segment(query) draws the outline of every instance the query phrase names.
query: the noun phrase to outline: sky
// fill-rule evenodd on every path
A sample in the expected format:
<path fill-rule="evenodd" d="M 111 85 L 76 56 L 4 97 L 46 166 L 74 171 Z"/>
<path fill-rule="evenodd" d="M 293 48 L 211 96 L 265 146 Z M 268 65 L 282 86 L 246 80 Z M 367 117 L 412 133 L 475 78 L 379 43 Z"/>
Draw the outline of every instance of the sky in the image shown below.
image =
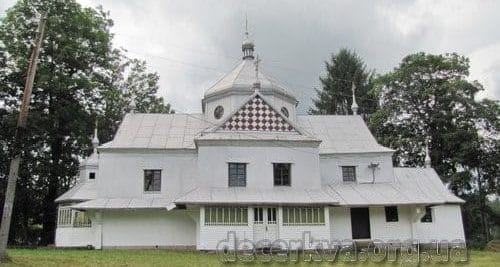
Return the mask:
<path fill-rule="evenodd" d="M 100 5 L 109 12 L 115 24 L 112 30 L 114 34 L 114 45 L 128 50 L 128 56 L 147 60 L 150 70 L 160 74 L 160 94 L 169 102 L 177 112 L 201 112 L 202 93 L 241 61 L 241 45 L 245 29 L 245 17 L 248 17 L 248 29 L 262 64 L 263 71 L 286 85 L 299 100 L 298 112 L 304 113 L 308 110 L 315 95 L 314 88 L 320 88 L 319 76 L 324 75 L 325 61 L 342 47 L 353 50 L 364 59 L 367 68 L 381 74 L 386 73 L 396 67 L 404 56 L 415 52 L 442 53 L 456 52 L 470 58 L 470 80 L 478 80 L 486 89 L 478 95 L 500 100 L 500 1 L 438 1 L 428 0 L 406 1 L 329 1 L 306 0 L 300 1 L 258 0 L 246 1 L 224 0 L 179 0 L 173 1 L 143 0 L 76 0 L 84 6 L 94 7 Z M 13 0 L 0 0 L 0 14 L 16 2 Z"/>

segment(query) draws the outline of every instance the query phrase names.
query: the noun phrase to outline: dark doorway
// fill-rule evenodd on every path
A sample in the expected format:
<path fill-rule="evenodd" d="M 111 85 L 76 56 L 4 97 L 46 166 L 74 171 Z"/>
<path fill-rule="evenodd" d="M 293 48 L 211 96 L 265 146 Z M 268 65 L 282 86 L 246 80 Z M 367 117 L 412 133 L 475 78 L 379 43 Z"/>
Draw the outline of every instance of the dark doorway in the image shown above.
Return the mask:
<path fill-rule="evenodd" d="M 370 239 L 370 225 L 369 212 L 369 208 L 351 208 L 351 216 L 352 238 L 355 239 Z"/>

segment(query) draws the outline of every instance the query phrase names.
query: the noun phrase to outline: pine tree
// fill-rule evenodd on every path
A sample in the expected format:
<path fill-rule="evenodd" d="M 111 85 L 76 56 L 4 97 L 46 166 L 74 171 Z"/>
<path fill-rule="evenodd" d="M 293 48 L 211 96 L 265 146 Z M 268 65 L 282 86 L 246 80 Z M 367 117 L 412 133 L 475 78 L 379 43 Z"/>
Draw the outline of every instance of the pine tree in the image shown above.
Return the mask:
<path fill-rule="evenodd" d="M 352 114 L 351 110 L 352 100 L 352 84 L 354 83 L 356 87 L 356 99 L 359 106 L 359 114 L 369 114 L 375 111 L 377 104 L 376 99 L 371 92 L 372 84 L 372 73 L 366 70 L 366 67 L 363 61 L 356 53 L 346 49 L 342 49 L 336 54 L 332 54 L 330 61 L 325 63 L 327 73 L 325 77 L 319 77 L 322 85 L 321 90 L 316 90 L 318 98 L 313 100 L 314 107 L 310 109 L 310 114 L 336 114 L 343 115 Z"/>

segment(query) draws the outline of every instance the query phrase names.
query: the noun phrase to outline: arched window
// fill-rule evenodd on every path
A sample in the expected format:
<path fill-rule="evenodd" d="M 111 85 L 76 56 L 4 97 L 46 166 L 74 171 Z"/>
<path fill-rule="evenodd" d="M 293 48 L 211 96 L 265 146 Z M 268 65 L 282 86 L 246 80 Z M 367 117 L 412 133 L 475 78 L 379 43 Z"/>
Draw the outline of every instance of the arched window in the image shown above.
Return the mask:
<path fill-rule="evenodd" d="M 289 117 L 289 113 L 287 109 L 288 108 L 283 107 L 281 108 L 281 112 L 287 119 Z"/>

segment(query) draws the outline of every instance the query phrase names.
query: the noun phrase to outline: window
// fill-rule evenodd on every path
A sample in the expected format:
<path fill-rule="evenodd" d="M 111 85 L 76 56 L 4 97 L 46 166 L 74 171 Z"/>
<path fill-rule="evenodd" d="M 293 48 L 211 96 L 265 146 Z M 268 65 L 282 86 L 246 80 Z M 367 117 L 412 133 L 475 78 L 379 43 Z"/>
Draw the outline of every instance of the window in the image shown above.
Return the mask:
<path fill-rule="evenodd" d="M 254 208 L 254 223 L 257 224 L 263 224 L 264 220 L 263 216 L 263 208 Z"/>
<path fill-rule="evenodd" d="M 161 170 L 144 170 L 144 191 L 147 192 L 160 192 L 161 190 Z"/>
<path fill-rule="evenodd" d="M 355 182 L 356 180 L 356 167 L 354 166 L 342 166 L 342 177 L 344 182 Z"/>
<path fill-rule="evenodd" d="M 68 207 L 59 207 L 58 214 L 58 218 L 57 225 L 60 226 L 71 226 L 72 218 L 72 212 L 70 208 Z"/>
<path fill-rule="evenodd" d="M 214 117 L 217 119 L 223 118 L 222 117 L 224 113 L 224 110 L 222 106 L 217 106 L 214 111 Z"/>
<path fill-rule="evenodd" d="M 283 207 L 283 225 L 325 225 L 325 219 L 324 208 L 318 207 Z"/>
<path fill-rule="evenodd" d="M 274 175 L 274 185 L 277 186 L 290 186 L 291 184 L 291 164 L 289 163 L 273 163 Z"/>
<path fill-rule="evenodd" d="M 73 210 L 71 208 L 67 207 L 60 207 L 59 206 L 57 223 L 58 227 L 73 227 L 77 228 L 82 227 L 91 227 L 91 221 L 89 217 L 87 216 L 86 212 Z"/>
<path fill-rule="evenodd" d="M 398 211 L 397 206 L 386 206 L 385 208 L 385 212 L 386 222 L 398 222 Z"/>
<path fill-rule="evenodd" d="M 96 175 L 95 172 L 90 172 L 89 175 L 89 179 L 95 179 Z"/>
<path fill-rule="evenodd" d="M 74 217 L 73 227 L 90 227 L 91 225 L 91 221 L 89 217 L 87 216 L 86 212 L 82 211 L 75 211 L 74 216 Z"/>
<path fill-rule="evenodd" d="M 427 223 L 431 223 L 432 221 L 432 208 L 428 206 L 426 207 L 425 208 L 425 215 L 421 218 L 421 222 Z"/>
<path fill-rule="evenodd" d="M 235 186 L 242 186 L 242 187 L 246 186 L 246 163 L 228 163 L 228 183 L 230 187 Z"/>
<path fill-rule="evenodd" d="M 287 119 L 289 117 L 289 113 L 287 109 L 284 107 L 281 108 L 281 112 Z"/>
<path fill-rule="evenodd" d="M 205 225 L 211 226 L 212 225 L 248 225 L 248 211 L 246 207 L 205 207 Z"/>

